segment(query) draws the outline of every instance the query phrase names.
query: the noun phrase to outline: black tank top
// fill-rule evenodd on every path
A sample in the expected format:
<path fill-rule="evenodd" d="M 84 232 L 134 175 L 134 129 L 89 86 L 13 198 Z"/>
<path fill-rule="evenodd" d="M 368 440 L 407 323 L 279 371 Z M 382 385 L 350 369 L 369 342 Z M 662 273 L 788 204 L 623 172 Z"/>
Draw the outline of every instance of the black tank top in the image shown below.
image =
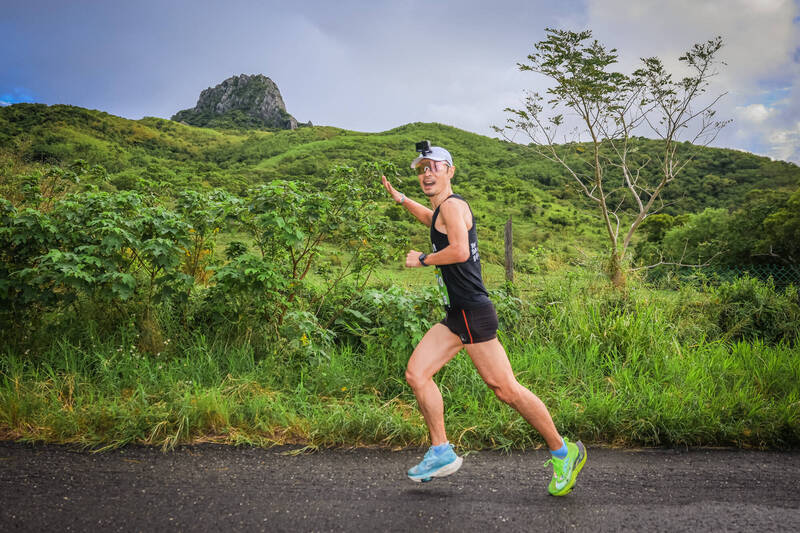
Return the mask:
<path fill-rule="evenodd" d="M 472 217 L 472 226 L 468 231 L 468 236 L 470 256 L 465 262 L 446 265 L 436 266 L 435 270 L 442 294 L 442 300 L 444 305 L 449 308 L 471 309 L 490 302 L 487 291 L 482 281 L 480 261 L 478 250 L 476 225 L 474 215 L 470 209 Z M 449 245 L 448 236 L 435 229 L 435 223 L 439 214 L 439 206 L 433 213 L 430 229 L 432 248 L 434 252 L 440 251 Z M 454 194 L 448 198 L 455 198 L 464 201 L 461 196 Z"/>

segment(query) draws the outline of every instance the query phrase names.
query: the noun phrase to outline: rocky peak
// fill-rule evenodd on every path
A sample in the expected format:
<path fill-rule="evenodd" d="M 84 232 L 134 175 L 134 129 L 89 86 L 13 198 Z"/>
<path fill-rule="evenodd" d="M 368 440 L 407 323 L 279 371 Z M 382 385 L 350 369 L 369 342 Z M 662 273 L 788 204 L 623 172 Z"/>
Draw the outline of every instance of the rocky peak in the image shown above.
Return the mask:
<path fill-rule="evenodd" d="M 277 85 L 269 78 L 261 74 L 251 75 L 242 74 L 227 79 L 217 86 L 202 90 L 195 108 L 179 111 L 171 119 L 192 125 L 204 127 L 240 127 L 294 129 L 298 126 L 296 119 L 288 113 Z"/>

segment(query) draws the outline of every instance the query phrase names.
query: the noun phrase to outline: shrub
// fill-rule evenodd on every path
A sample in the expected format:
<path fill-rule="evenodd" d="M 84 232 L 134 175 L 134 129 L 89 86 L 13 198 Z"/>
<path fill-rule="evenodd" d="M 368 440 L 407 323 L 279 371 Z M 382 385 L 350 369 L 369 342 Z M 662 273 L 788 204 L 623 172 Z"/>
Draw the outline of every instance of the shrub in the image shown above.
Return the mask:
<path fill-rule="evenodd" d="M 333 347 L 334 333 L 320 325 L 315 315 L 307 311 L 293 311 L 286 314 L 280 328 L 280 335 L 283 340 L 283 348 L 291 355 L 299 356 L 304 360 L 320 363 L 328 358 Z"/>
<path fill-rule="evenodd" d="M 712 292 L 718 301 L 718 322 L 725 338 L 734 340 L 745 339 L 749 340 L 761 339 L 769 343 L 777 343 L 783 340 L 793 343 L 800 337 L 800 309 L 797 289 L 791 286 L 782 293 L 776 290 L 771 279 L 765 283 L 751 277 L 743 277 L 731 282 L 723 283 Z"/>
<path fill-rule="evenodd" d="M 279 309 L 286 309 L 287 303 L 286 293 L 289 286 L 289 281 L 281 270 L 279 265 L 267 258 L 245 253 L 236 257 L 216 270 L 213 277 L 213 284 L 203 295 L 194 317 L 196 321 L 212 327 L 222 327 L 236 333 L 252 330 L 258 324 L 268 325 L 276 323 L 280 318 Z"/>
<path fill-rule="evenodd" d="M 192 279 L 178 270 L 188 241 L 189 227 L 179 215 L 163 207 L 149 205 L 141 195 L 131 192 L 112 194 L 98 192 L 88 192 L 70 195 L 55 202 L 50 213 L 28 208 L 17 210 L 4 203 L 0 231 L 0 258 L 3 266 L 0 270 L 0 301 L 3 310 L 0 320 L 16 326 L 28 320 L 39 320 L 44 313 L 55 311 L 57 317 L 68 306 L 83 298 L 108 307 L 118 307 L 122 301 L 142 302 L 142 318 L 147 319 L 154 304 L 185 294 Z"/>
<path fill-rule="evenodd" d="M 384 289 L 370 289 L 364 292 L 362 296 L 356 299 L 337 322 L 341 331 L 348 331 L 351 335 L 369 340 L 374 344 L 380 345 L 393 352 L 407 357 L 416 345 L 438 317 L 437 311 L 440 307 L 440 297 L 437 288 L 431 286 L 417 292 L 395 286 Z"/>

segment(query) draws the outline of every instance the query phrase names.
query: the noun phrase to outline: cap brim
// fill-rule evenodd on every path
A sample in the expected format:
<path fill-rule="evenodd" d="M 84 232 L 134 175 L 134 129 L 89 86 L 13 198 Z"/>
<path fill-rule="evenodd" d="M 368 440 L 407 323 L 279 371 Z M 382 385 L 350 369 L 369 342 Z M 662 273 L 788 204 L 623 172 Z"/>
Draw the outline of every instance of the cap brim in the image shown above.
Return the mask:
<path fill-rule="evenodd" d="M 431 155 L 420 155 L 412 161 L 410 169 L 415 169 L 419 163 L 424 159 L 427 159 L 433 161 L 447 161 L 450 163 L 447 158 L 439 157 Z"/>

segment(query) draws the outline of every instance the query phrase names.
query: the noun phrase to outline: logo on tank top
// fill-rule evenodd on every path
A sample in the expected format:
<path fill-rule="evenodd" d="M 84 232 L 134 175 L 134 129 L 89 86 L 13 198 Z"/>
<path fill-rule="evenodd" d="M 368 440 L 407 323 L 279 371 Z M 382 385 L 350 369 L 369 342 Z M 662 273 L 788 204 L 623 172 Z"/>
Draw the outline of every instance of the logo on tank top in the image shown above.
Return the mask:
<path fill-rule="evenodd" d="M 470 248 L 472 259 L 473 262 L 477 262 L 479 259 L 479 255 L 478 251 L 477 242 L 472 242 L 474 243 L 470 243 Z"/>
<path fill-rule="evenodd" d="M 442 303 L 445 307 L 449 307 L 450 305 L 449 293 L 443 279 L 441 271 L 439 266 L 434 265 L 434 272 L 438 287 Z M 432 244 L 433 253 L 437 251 L 435 244 Z"/>

